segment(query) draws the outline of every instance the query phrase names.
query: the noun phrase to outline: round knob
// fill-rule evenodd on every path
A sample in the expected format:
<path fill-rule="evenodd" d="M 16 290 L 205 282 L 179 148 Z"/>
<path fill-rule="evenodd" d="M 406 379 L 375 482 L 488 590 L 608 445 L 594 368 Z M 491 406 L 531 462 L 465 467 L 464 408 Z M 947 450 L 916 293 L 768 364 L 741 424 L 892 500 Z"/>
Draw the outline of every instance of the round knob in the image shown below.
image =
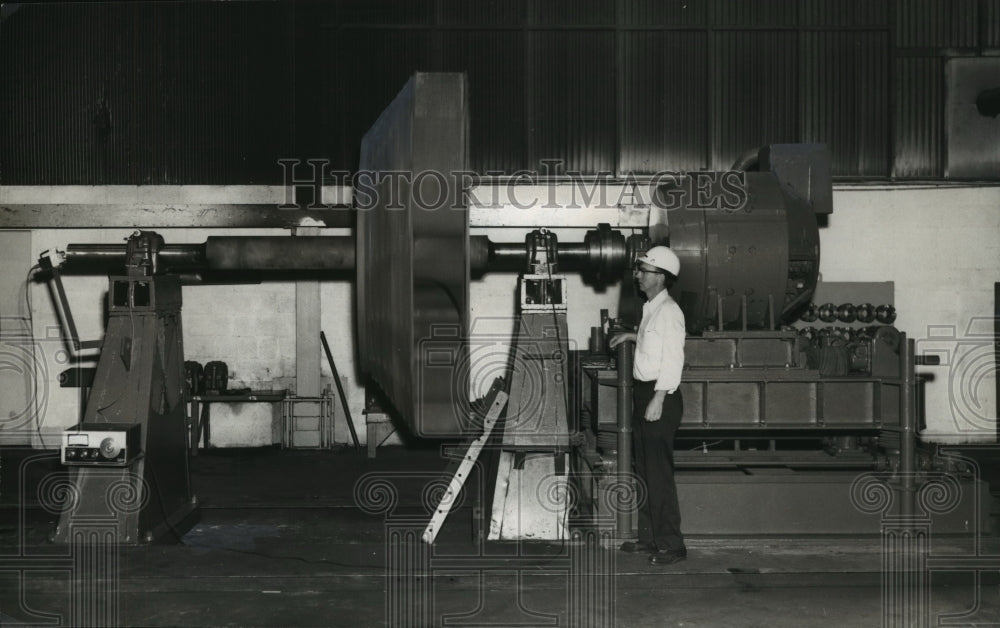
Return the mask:
<path fill-rule="evenodd" d="M 102 440 L 99 448 L 101 456 L 106 459 L 113 459 L 117 457 L 121 451 L 121 447 L 117 443 L 113 437 L 107 437 Z"/>

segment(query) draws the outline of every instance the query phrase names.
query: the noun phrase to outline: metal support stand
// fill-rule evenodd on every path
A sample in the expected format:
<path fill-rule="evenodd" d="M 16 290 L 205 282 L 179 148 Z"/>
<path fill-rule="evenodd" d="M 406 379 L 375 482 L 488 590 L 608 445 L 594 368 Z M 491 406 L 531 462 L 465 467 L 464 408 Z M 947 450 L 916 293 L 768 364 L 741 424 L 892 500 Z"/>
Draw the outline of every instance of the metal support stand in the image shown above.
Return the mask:
<path fill-rule="evenodd" d="M 906 520 L 912 519 L 914 514 L 916 483 L 915 475 L 916 471 L 915 460 L 917 423 L 915 408 L 915 382 L 914 341 L 905 337 L 900 347 L 900 357 L 902 373 L 901 398 L 901 415 L 903 422 L 900 447 L 901 503 L 901 515 Z"/>
<path fill-rule="evenodd" d="M 108 325 L 84 418 L 88 424 L 139 424 L 139 455 L 126 467 L 85 466 L 74 469 L 70 476 L 78 502 L 63 512 L 52 540 L 61 543 L 74 543 L 74 530 L 97 518 L 114 521 L 116 542 L 134 544 L 181 536 L 197 521 L 198 509 L 191 487 L 188 466 L 188 434 L 181 323 L 181 287 L 176 278 L 144 274 L 145 268 L 136 261 L 127 276 L 110 277 Z M 132 241 L 138 250 L 144 238 L 136 235 Z"/>
<path fill-rule="evenodd" d="M 915 511 L 915 496 L 918 489 L 916 461 L 917 420 L 915 398 L 915 377 L 914 340 L 904 337 L 900 347 L 901 381 L 901 409 L 902 428 L 900 438 L 899 490 L 901 494 L 899 516 L 889 516 L 883 523 L 882 538 L 883 571 L 882 576 L 883 626 L 927 626 L 929 617 L 926 562 L 929 551 L 931 524 L 929 515 Z"/>
<path fill-rule="evenodd" d="M 633 479 L 632 470 L 632 430 L 631 417 L 633 410 L 633 372 L 634 344 L 630 342 L 622 342 L 618 348 L 617 374 L 618 378 L 617 401 L 618 434 L 617 473 L 621 486 L 632 486 Z M 635 491 L 633 486 L 633 490 L 627 493 L 630 497 L 629 504 L 619 504 L 616 514 L 616 538 L 621 539 L 631 539 L 637 535 L 633 532 L 636 505 L 634 497 Z"/>
<path fill-rule="evenodd" d="M 568 472 L 569 468 L 568 335 L 566 317 L 566 289 L 564 276 L 551 274 L 555 264 L 554 237 L 543 231 L 533 233 L 529 239 L 535 273 L 523 275 L 519 281 L 520 313 L 515 330 L 509 405 L 505 421 L 488 538 L 492 540 L 566 540 L 569 508 Z"/>

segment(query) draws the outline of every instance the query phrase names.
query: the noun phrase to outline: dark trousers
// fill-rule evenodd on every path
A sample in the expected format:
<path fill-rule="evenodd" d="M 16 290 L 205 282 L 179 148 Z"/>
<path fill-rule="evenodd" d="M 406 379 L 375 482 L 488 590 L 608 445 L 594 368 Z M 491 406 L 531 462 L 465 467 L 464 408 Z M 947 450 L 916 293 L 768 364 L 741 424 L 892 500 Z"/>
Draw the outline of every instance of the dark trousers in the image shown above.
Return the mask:
<path fill-rule="evenodd" d="M 647 407 L 654 395 L 654 382 L 635 381 L 634 386 L 632 423 L 633 435 L 634 465 L 637 477 L 645 486 L 645 501 L 638 511 L 638 538 L 640 542 L 652 544 L 660 551 L 681 549 L 685 547 L 680 527 L 681 520 L 674 474 L 674 440 L 683 412 L 683 401 L 679 390 L 665 396 L 661 420 L 649 423 L 644 417 Z"/>

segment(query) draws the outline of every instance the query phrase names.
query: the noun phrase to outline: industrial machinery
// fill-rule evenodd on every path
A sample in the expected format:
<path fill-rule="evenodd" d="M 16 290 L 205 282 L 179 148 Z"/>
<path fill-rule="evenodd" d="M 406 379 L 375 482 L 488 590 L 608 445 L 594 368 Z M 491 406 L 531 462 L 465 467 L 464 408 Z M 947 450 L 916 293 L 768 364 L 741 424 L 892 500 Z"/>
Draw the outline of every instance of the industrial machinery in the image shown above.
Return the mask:
<path fill-rule="evenodd" d="M 199 509 L 191 491 L 187 452 L 186 398 L 181 327 L 181 287 L 178 278 L 160 272 L 158 253 L 163 244 L 161 236 L 142 231 L 131 238 L 124 251 L 123 274 L 109 277 L 107 330 L 82 423 L 64 433 L 62 461 L 70 467 L 71 493 L 53 538 L 60 542 L 108 541 L 108 534 L 117 543 L 139 543 L 165 538 L 194 524 Z M 73 345 L 81 347 L 59 277 L 60 258 L 45 254 L 40 261 L 52 274 Z"/>
<path fill-rule="evenodd" d="M 851 490 L 858 473 L 881 472 L 901 490 L 901 512 L 911 511 L 921 472 L 962 473 L 961 466 L 917 450 L 914 357 L 906 338 L 890 327 L 851 332 L 850 342 L 832 342 L 832 332 L 798 330 L 792 326 L 811 315 L 819 280 L 819 216 L 833 211 L 826 149 L 813 145 L 769 145 L 740 162 L 735 172 L 678 176 L 655 186 L 648 234 L 628 238 L 604 224 L 589 232 L 583 242 L 562 243 L 544 229 L 528 233 L 524 244 L 497 244 L 482 236 L 470 236 L 464 182 L 448 173 L 467 173 L 467 90 L 463 74 L 416 74 L 378 120 L 363 140 L 361 166 L 370 177 L 370 203 L 358 208 L 354 237 L 213 237 L 199 245 L 169 245 L 153 234 L 139 233 L 125 246 L 69 245 L 55 270 L 127 268 L 127 275 L 112 277 L 108 300 L 112 315 L 85 421 L 140 424 L 142 454 L 135 461 L 139 494 L 152 488 L 167 513 L 191 511 L 181 410 L 184 378 L 180 335 L 179 275 L 196 271 L 355 271 L 360 364 L 401 421 L 418 436 L 444 439 L 477 438 L 482 434 L 484 413 L 469 400 L 469 280 L 488 271 L 520 272 L 515 363 L 533 365 L 509 376 L 505 431 L 497 439 L 503 468 L 494 499 L 495 538 L 563 538 L 564 530 L 503 532 L 502 514 L 511 496 L 498 486 L 524 485 L 521 494 L 537 493 L 542 478 L 572 476 L 573 509 L 614 523 L 619 538 L 631 535 L 630 513 L 642 491 L 630 483 L 628 451 L 629 355 L 608 356 L 599 340 L 613 330 L 636 325 L 636 298 L 626 269 L 647 246 L 666 241 L 680 256 L 683 270 L 672 294 L 684 311 L 689 327 L 683 383 L 685 410 L 680 436 L 692 450 L 678 453 L 679 465 L 693 470 L 678 480 L 686 527 L 702 533 L 833 533 L 878 531 L 878 523 L 852 507 Z M 570 355 L 566 334 L 565 272 L 581 272 L 596 284 L 624 281 L 618 319 L 602 321 L 591 350 Z M 93 487 L 85 469 L 76 476 L 82 504 L 103 502 L 106 485 Z M 965 510 L 942 525 L 957 532 L 969 514 Z M 127 535 L 157 529 L 151 521 L 129 526 Z M 858 307 L 835 310 L 857 326 Z M 726 198 L 734 202 L 705 204 L 705 198 Z M 138 511 L 149 516 L 161 509 L 144 506 Z M 532 459 L 544 465 L 531 474 Z"/>

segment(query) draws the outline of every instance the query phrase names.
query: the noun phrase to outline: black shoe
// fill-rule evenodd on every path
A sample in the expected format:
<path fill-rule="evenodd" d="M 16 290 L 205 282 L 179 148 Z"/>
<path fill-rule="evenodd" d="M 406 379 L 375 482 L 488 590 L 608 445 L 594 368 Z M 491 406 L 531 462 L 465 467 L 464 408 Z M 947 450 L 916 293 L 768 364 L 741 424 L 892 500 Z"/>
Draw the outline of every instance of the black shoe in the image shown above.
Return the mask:
<path fill-rule="evenodd" d="M 652 544 L 640 541 L 630 541 L 622 543 L 619 548 L 621 552 L 632 553 L 654 553 L 656 550 Z"/>
<path fill-rule="evenodd" d="M 669 565 L 686 559 L 687 553 L 686 548 L 675 550 L 671 550 L 657 551 L 650 555 L 648 562 L 652 565 Z"/>

